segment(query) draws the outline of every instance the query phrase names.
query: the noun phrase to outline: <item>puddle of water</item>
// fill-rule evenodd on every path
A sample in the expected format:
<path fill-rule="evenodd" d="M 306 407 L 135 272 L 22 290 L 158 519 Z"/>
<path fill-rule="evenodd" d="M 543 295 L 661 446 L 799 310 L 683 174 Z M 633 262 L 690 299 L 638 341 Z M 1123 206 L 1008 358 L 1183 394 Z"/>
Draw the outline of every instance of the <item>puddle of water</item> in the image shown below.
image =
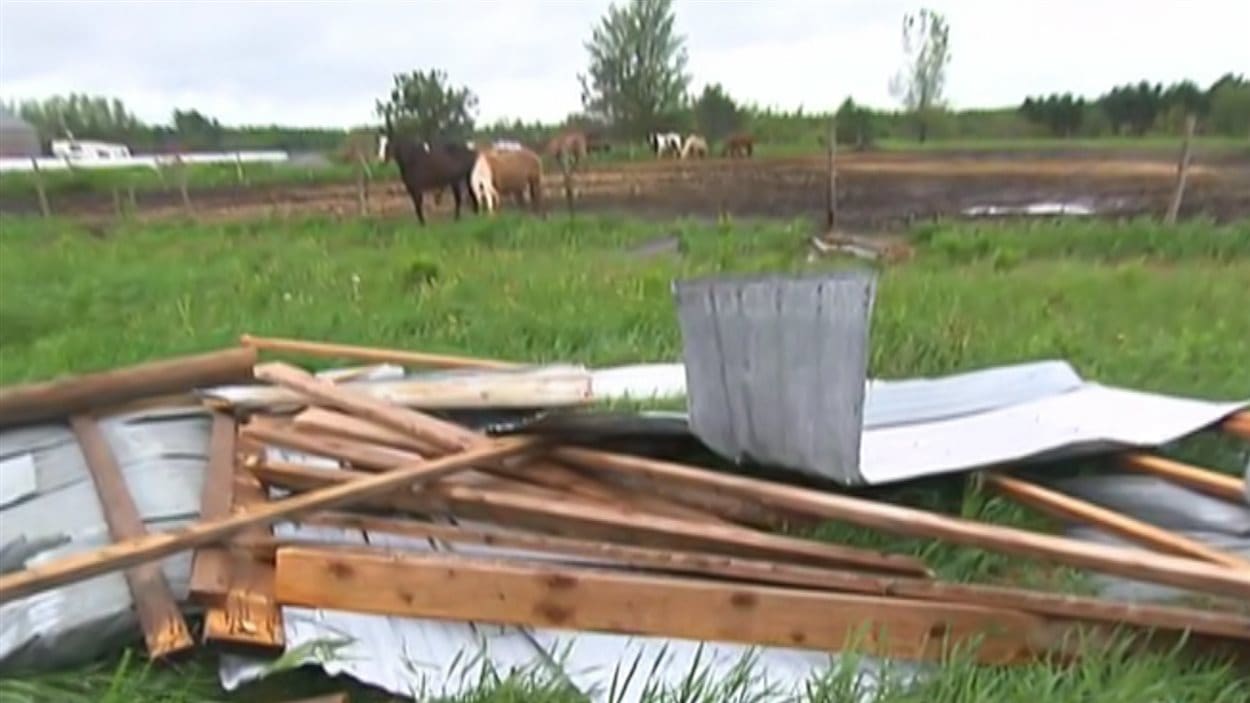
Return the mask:
<path fill-rule="evenodd" d="M 1097 214 L 1097 210 L 1088 204 L 1079 202 L 1071 202 L 1046 201 L 1020 205 L 979 205 L 966 208 L 961 211 L 963 215 L 975 217 L 1013 215 L 1040 216 L 1058 216 L 1063 215 L 1086 216 Z"/>

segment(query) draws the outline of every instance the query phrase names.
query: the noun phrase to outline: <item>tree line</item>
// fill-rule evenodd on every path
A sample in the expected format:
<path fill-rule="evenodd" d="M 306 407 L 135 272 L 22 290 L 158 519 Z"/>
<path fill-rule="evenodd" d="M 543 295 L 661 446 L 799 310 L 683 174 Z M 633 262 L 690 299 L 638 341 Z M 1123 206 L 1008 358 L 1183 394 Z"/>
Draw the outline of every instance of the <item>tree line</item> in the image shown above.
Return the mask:
<path fill-rule="evenodd" d="M 684 36 L 678 33 L 671 0 L 625 0 L 608 8 L 585 43 L 587 70 L 578 76 L 582 108 L 558 125 L 507 119 L 489 125 L 477 125 L 478 96 L 468 87 L 454 84 L 443 70 L 432 68 L 395 74 L 391 89 L 374 105 L 379 120 L 428 141 L 507 137 L 538 145 L 562 128 L 576 127 L 618 140 L 640 141 L 651 131 L 699 131 L 715 143 L 740 130 L 751 130 L 760 141 L 814 145 L 825 137 L 830 114 L 768 109 L 737 100 L 720 84 L 709 84 L 692 93 Z M 1027 97 L 1019 107 L 990 110 L 949 110 L 945 95 L 951 52 L 949 25 L 942 15 L 926 8 L 902 17 L 902 66 L 889 80 L 890 91 L 901 103 L 898 110 L 871 109 L 847 98 L 836 111 L 838 142 L 865 149 L 881 139 L 1013 139 L 1046 136 L 1065 137 L 1143 136 L 1152 133 L 1178 134 L 1188 114 L 1197 117 L 1201 133 L 1250 137 L 1250 81 L 1230 73 L 1203 90 L 1190 80 L 1166 86 L 1146 82 L 1117 86 L 1092 101 L 1069 93 Z M 227 126 L 196 110 L 175 110 L 168 125 L 145 125 L 117 99 L 73 95 L 21 103 L 11 108 L 38 128 L 45 139 L 67 135 L 124 142 L 139 151 L 234 149 L 338 150 L 348 135 L 347 130 Z"/>

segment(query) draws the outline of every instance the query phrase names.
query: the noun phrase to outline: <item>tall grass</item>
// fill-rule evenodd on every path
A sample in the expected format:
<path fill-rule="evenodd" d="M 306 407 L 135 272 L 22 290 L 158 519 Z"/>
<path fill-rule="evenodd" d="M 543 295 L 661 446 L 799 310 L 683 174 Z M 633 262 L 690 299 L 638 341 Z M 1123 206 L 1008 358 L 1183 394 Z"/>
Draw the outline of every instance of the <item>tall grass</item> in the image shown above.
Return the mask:
<path fill-rule="evenodd" d="M 0 382 L 13 383 L 233 344 L 242 331 L 526 360 L 609 364 L 678 358 L 681 349 L 670 291 L 672 279 L 721 272 L 801 271 L 855 265 L 842 260 L 807 261 L 806 223 L 745 222 L 717 225 L 691 221 L 649 222 L 608 217 L 550 218 L 505 216 L 418 227 L 409 220 L 276 219 L 213 225 L 119 223 L 105 232 L 62 220 L 0 218 Z M 1110 383 L 1207 397 L 1250 398 L 1250 313 L 1250 235 L 1245 222 L 1222 226 L 1199 222 L 1168 230 L 1146 222 L 1054 221 L 1043 223 L 938 224 L 916 232 L 917 256 L 910 263 L 882 270 L 872 329 L 871 372 L 884 377 L 927 375 L 1040 358 L 1067 358 L 1085 375 Z M 1246 683 L 1220 659 L 1190 661 L 1169 652 L 1142 654 L 1117 640 L 1083 647 L 1084 658 L 1072 667 L 1043 662 L 1015 668 L 981 667 L 956 658 L 914 682 L 905 675 L 868 682 L 846 658 L 801 692 L 801 700 L 840 701 L 862 693 L 878 703 L 933 701 L 1246 701 Z M 66 674 L 0 681 L 0 700 L 208 700 L 223 697 L 212 680 L 213 658 L 203 655 L 180 669 L 145 668 L 126 658 Z M 816 536 L 919 554 L 950 579 L 1026 583 L 1079 592 L 1085 584 L 1078 574 L 1009 557 L 827 524 Z M 912 486 L 893 498 L 986 520 L 1045 529 L 1045 520 L 957 481 Z M 678 687 L 654 686 L 647 701 L 754 700 L 768 673 L 745 665 L 730 677 L 712 677 L 696 666 Z M 579 698 L 567 685 L 536 673 L 494 672 L 462 701 L 565 701 Z M 681 244 L 673 254 L 639 255 L 639 244 L 675 235 Z M 250 688 L 232 700 L 278 700 L 268 689 Z"/>

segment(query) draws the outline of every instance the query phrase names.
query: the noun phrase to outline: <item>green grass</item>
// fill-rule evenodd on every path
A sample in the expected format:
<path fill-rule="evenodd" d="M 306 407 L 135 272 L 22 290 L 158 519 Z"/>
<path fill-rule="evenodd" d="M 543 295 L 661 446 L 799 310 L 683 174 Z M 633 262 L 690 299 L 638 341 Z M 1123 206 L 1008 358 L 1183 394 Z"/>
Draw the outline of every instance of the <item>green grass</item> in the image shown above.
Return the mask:
<path fill-rule="evenodd" d="M 681 348 L 669 289 L 673 278 L 723 272 L 799 271 L 849 265 L 845 260 L 806 263 L 808 223 L 742 222 L 713 225 L 693 221 L 651 222 L 605 217 L 535 219 L 508 216 L 418 227 L 409 220 L 276 219 L 217 225 L 119 223 L 104 231 L 61 220 L 0 218 L 0 384 L 43 378 L 229 345 L 246 332 L 527 360 L 606 364 L 678 358 Z M 1169 229 L 1146 221 L 1083 221 L 929 225 L 915 232 L 916 259 L 882 271 L 872 331 L 871 373 L 885 377 L 935 374 L 1040 358 L 1069 358 L 1083 374 L 1108 383 L 1215 398 L 1250 398 L 1245 362 L 1250 356 L 1250 221 L 1219 226 L 1200 221 Z M 1074 668 L 1042 663 L 1014 668 L 978 667 L 957 658 L 914 688 L 893 680 L 876 699 L 882 703 L 921 701 L 1242 701 L 1250 697 L 1246 681 L 1217 658 L 1193 661 L 1168 653 L 1129 653 L 1122 641 L 1118 646 L 1090 646 Z M 231 699 L 215 689 L 212 656 L 202 654 L 179 668 L 143 667 L 126 658 L 71 672 L 0 681 L 0 700 L 275 700 L 292 697 L 290 686 L 319 690 L 343 685 L 296 673 L 274 683 L 286 696 L 252 688 Z M 922 555 L 947 578 L 1021 582 L 1079 592 L 1085 585 L 1077 572 L 1041 568 L 1027 560 L 829 525 L 816 536 Z M 992 521 L 1045 529 L 1045 520 L 957 481 L 938 481 L 891 492 L 894 499 Z M 561 682 L 531 674 L 488 676 L 466 701 L 576 700 Z M 651 700 L 747 700 L 761 673 L 745 666 L 739 676 L 713 681 L 696 670 L 678 691 L 654 691 Z M 808 701 L 845 701 L 857 683 L 849 664 L 812 683 Z M 645 241 L 675 234 L 681 239 L 680 253 L 640 259 L 629 251 Z"/>

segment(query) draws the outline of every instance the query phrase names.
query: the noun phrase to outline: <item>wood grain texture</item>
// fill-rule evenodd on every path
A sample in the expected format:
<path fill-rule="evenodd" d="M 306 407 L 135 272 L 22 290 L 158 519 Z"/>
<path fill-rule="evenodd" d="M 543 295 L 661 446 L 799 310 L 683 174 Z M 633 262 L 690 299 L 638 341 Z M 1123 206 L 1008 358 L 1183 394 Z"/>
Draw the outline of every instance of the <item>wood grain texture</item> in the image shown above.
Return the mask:
<path fill-rule="evenodd" d="M 218 412 L 213 414 L 209 446 L 209 456 L 202 486 L 200 520 L 221 518 L 229 514 L 233 501 L 234 468 L 236 463 L 236 422 L 232 416 Z M 229 556 L 224 548 L 215 545 L 202 547 L 194 552 L 189 589 L 190 597 L 202 603 L 212 603 L 224 598 L 229 585 Z"/>
<path fill-rule="evenodd" d="M 314 514 L 301 519 L 302 523 L 387 533 L 447 542 L 519 549 L 548 554 L 575 556 L 629 567 L 786 586 L 965 603 L 1022 610 L 1049 617 L 1092 622 L 1115 626 L 1134 626 L 1152 630 L 1165 629 L 1250 641 L 1250 614 L 1127 602 L 1010 587 L 952 583 L 916 578 L 878 576 L 861 572 L 804 566 L 700 552 L 665 550 L 493 528 L 477 528 L 334 512 Z"/>
<path fill-rule="evenodd" d="M 1055 517 L 1097 527 L 1141 545 L 1159 551 L 1235 569 L 1250 569 L 1250 560 L 1235 554 L 1223 551 L 1181 535 L 1103 507 L 1017 478 L 995 474 L 985 474 L 984 482 L 997 492 L 1019 503 Z"/>
<path fill-rule="evenodd" d="M 1199 492 L 1239 504 L 1244 504 L 1247 498 L 1245 484 L 1239 478 L 1149 454 L 1132 452 L 1121 455 L 1119 463 L 1125 468 L 1159 477 L 1187 487 Z"/>
<path fill-rule="evenodd" d="M 384 500 L 393 507 L 423 513 L 435 508 L 463 517 L 560 535 L 600 539 L 612 542 L 675 549 L 699 550 L 794 563 L 858 568 L 875 572 L 924 576 L 929 572 L 923 563 L 909 556 L 883 554 L 862 549 L 755 531 L 737 526 L 707 524 L 635 512 L 606 505 L 577 503 L 458 485 L 440 484 L 415 493 L 386 495 Z M 268 461 L 252 469 L 263 482 L 292 490 L 317 490 L 328 485 L 346 485 L 369 478 L 368 474 L 339 470 L 322 470 Z"/>
<path fill-rule="evenodd" d="M 279 361 L 257 365 L 253 371 L 256 378 L 294 390 L 318 404 L 339 408 L 346 412 L 407 434 L 446 452 L 462 450 L 489 441 L 483 436 L 459 425 L 413 410 L 395 405 L 360 392 L 316 377 L 297 367 Z"/>
<path fill-rule="evenodd" d="M 16 572 L 0 575 L 0 603 L 68 583 L 140 564 L 202 545 L 225 539 L 248 527 L 266 525 L 304 513 L 358 502 L 424 481 L 439 479 L 473 465 L 494 460 L 532 448 L 536 441 L 525 438 L 510 438 L 494 441 L 471 450 L 426 462 L 404 466 L 391 471 L 270 503 L 250 511 L 214 520 L 203 521 L 177 530 L 150 534 L 87 552 L 68 556 Z"/>
<path fill-rule="evenodd" d="M 905 659 L 937 660 L 954 645 L 968 647 L 978 661 L 1000 664 L 1031 661 L 1044 634 L 1044 621 L 1026 614 L 1002 609 L 891 598 L 819 592 L 518 562 L 469 559 L 445 555 L 387 555 L 292 547 L 277 551 L 277 595 L 283 604 L 392 615 L 661 636 L 838 651 L 852 647 L 869 654 Z"/>
<path fill-rule="evenodd" d="M 223 600 L 205 612 L 204 637 L 207 642 L 232 649 L 278 653 L 283 650 L 285 641 L 281 612 L 274 595 L 274 566 L 272 560 L 234 549 L 229 555 L 229 585 Z M 268 492 L 241 461 L 236 461 L 232 473 L 233 512 L 246 512 L 268 503 Z M 272 537 L 272 529 L 267 526 L 254 526 L 232 537 L 232 544 L 244 540 Z"/>
<path fill-rule="evenodd" d="M 143 537 L 148 533 L 126 484 L 124 476 L 104 436 L 94 418 L 79 415 L 71 418 L 71 426 L 85 459 L 96 490 L 111 537 L 116 541 Z M 144 637 L 149 656 L 155 660 L 192 648 L 194 643 L 159 563 L 153 562 L 126 569 L 125 576 Z"/>
<path fill-rule="evenodd" d="M 240 339 L 242 345 L 255 349 L 291 353 L 323 358 L 347 359 L 377 363 L 392 363 L 407 366 L 458 369 L 509 369 L 520 368 L 518 364 L 497 360 L 416 352 L 302 340 L 254 336 L 245 334 Z"/>
<path fill-rule="evenodd" d="M 72 414 L 115 405 L 146 397 L 191 390 L 196 387 L 230 382 L 248 378 L 256 361 L 255 349 L 239 348 L 175 358 L 49 381 L 0 389 L 0 426 L 62 418 Z"/>
<path fill-rule="evenodd" d="M 576 465 L 640 476 L 681 485 L 693 485 L 758 501 L 768 506 L 906 536 L 941 540 L 1010 554 L 1021 555 L 1180 588 L 1250 600 L 1250 574 L 1167 555 L 1142 550 L 1094 544 L 1068 538 L 999 525 L 991 525 L 922 510 L 716 472 L 680 464 L 587 449 L 562 448 L 554 451 L 556 457 Z"/>

